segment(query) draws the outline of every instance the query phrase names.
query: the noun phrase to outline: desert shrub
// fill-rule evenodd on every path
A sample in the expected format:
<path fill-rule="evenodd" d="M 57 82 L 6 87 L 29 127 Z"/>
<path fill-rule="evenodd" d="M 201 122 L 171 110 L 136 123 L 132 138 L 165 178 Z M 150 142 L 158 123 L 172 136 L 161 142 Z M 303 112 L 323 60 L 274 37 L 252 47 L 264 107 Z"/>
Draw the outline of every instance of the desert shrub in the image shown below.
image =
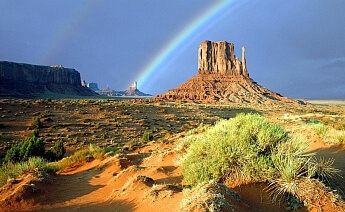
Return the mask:
<path fill-rule="evenodd" d="M 321 183 L 321 181 L 328 182 L 333 178 L 338 175 L 339 171 L 333 167 L 333 160 L 315 159 L 312 153 L 307 153 L 308 144 L 305 140 L 296 138 L 290 138 L 287 134 L 280 126 L 270 123 L 264 118 L 257 114 L 238 114 L 236 117 L 229 120 L 220 120 L 215 126 L 208 129 L 202 134 L 186 136 L 177 143 L 186 152 L 182 160 L 182 173 L 185 181 L 189 184 L 193 186 L 212 180 L 216 182 L 227 182 L 233 186 L 237 186 L 245 183 L 262 182 L 269 182 L 268 190 L 270 191 L 271 197 L 274 201 L 278 199 L 286 201 L 288 209 L 295 209 L 299 208 L 306 198 L 304 190 L 303 183 L 310 182 L 314 185 L 316 181 Z"/>
<path fill-rule="evenodd" d="M 320 122 L 314 119 L 309 119 L 311 120 L 307 120 L 306 123 L 313 124 L 320 124 Z"/>
<path fill-rule="evenodd" d="M 104 153 L 113 152 L 115 153 L 116 152 L 120 149 L 120 147 L 114 146 L 106 146 L 108 147 L 104 147 Z"/>
<path fill-rule="evenodd" d="M 44 157 L 45 155 L 44 139 L 43 138 L 39 138 L 35 136 L 33 136 L 25 140 L 20 142 L 14 145 L 8 150 L 4 159 L 4 163 L 10 162 L 15 163 L 19 162 L 26 161 L 31 157 L 37 156 L 38 157 Z"/>
<path fill-rule="evenodd" d="M 57 160 L 58 160 L 62 159 L 64 155 L 66 152 L 66 150 L 64 146 L 62 141 L 57 141 L 59 142 L 55 143 L 51 150 L 52 152 L 55 156 Z"/>
<path fill-rule="evenodd" d="M 313 153 L 305 153 L 308 147 L 308 144 L 302 140 L 298 139 L 291 142 L 284 142 L 278 145 L 276 150 L 272 153 L 272 159 L 276 172 L 275 178 L 269 182 L 268 189 L 273 200 L 283 200 L 287 201 L 287 207 L 290 209 L 296 209 L 300 207 L 302 203 L 306 205 L 308 201 L 305 201 L 311 193 L 313 188 L 309 188 L 308 192 L 303 192 L 305 189 L 303 184 L 310 183 L 314 185 L 316 181 L 320 182 L 329 183 L 331 179 L 339 175 L 339 170 L 333 167 L 333 159 L 326 160 L 322 158 L 316 159 Z"/>
<path fill-rule="evenodd" d="M 148 141 L 152 141 L 153 140 L 153 136 L 151 132 L 147 131 L 145 131 L 142 137 L 143 141 L 148 142 Z"/>
<path fill-rule="evenodd" d="M 340 144 L 344 144 L 345 142 L 345 133 L 343 132 L 339 132 L 341 133 L 336 134 L 336 141 Z"/>
<path fill-rule="evenodd" d="M 49 163 L 44 159 L 40 157 L 32 157 L 25 161 L 18 163 L 14 163 L 8 162 L 3 164 L 0 169 L 0 186 L 3 186 L 9 179 L 18 177 L 19 176 L 25 173 L 28 173 L 38 171 L 42 171 L 48 173 L 57 171 L 57 167 Z"/>
<path fill-rule="evenodd" d="M 323 135 L 321 136 L 326 136 L 328 132 L 328 130 L 329 130 L 327 126 L 323 124 L 316 124 L 314 127 L 315 133 L 320 136 Z"/>
<path fill-rule="evenodd" d="M 32 127 L 36 129 L 42 128 L 43 126 L 43 124 L 38 116 L 35 116 L 32 122 Z"/>
<path fill-rule="evenodd" d="M 44 101 L 47 103 L 48 102 L 52 102 L 52 99 L 50 98 L 48 98 Z"/>
<path fill-rule="evenodd" d="M 45 153 L 45 158 L 50 161 L 54 161 L 61 160 L 66 152 L 66 150 L 64 146 L 62 141 L 57 141 L 52 148 Z"/>
<path fill-rule="evenodd" d="M 334 129 L 339 130 L 345 130 L 345 120 L 337 120 L 336 122 L 332 122 L 332 125 Z"/>
<path fill-rule="evenodd" d="M 38 129 L 34 129 L 33 131 L 32 129 L 32 136 L 35 137 L 39 137 L 39 133 Z"/>
<path fill-rule="evenodd" d="M 271 156 L 274 168 L 276 173 L 275 178 L 271 180 L 269 186 L 268 190 L 271 190 L 271 196 L 275 199 L 282 197 L 286 194 L 296 195 L 298 188 L 298 183 L 300 182 L 300 178 L 308 174 L 306 167 L 311 158 L 311 154 L 302 154 L 306 151 L 307 147 L 306 143 L 302 140 L 293 140 L 293 142 L 285 142 L 278 145 Z"/>
<path fill-rule="evenodd" d="M 56 167 L 49 163 L 44 159 L 40 157 L 31 157 L 26 161 L 16 164 L 17 167 L 18 165 L 19 173 L 21 174 L 29 172 L 32 172 L 36 170 L 47 172 L 51 172 L 56 171 Z"/>
<path fill-rule="evenodd" d="M 306 123 L 317 125 L 320 124 L 333 128 L 337 130 L 345 130 L 345 120 L 342 118 L 335 119 L 331 117 L 327 116 L 322 116 L 324 117 L 313 117 L 313 119 L 305 119 Z"/>
<path fill-rule="evenodd" d="M 272 124 L 258 114 L 238 114 L 235 118 L 228 120 L 221 120 L 213 127 L 206 130 L 204 134 L 186 137 L 190 141 L 190 145 L 182 162 L 182 170 L 185 181 L 192 185 L 212 180 L 219 181 L 229 181 L 233 183 L 259 181 L 265 181 L 272 178 L 275 170 L 273 166 L 271 156 L 272 152 L 279 143 L 287 140 L 287 134 L 280 126 Z"/>
<path fill-rule="evenodd" d="M 326 158 L 320 157 L 321 158 L 312 157 L 310 161 L 307 165 L 308 165 L 309 176 L 320 180 L 325 183 L 329 184 L 331 180 L 337 177 L 340 177 L 340 170 L 336 168 L 333 166 L 334 162 L 333 158 L 324 159 Z"/>
<path fill-rule="evenodd" d="M 199 183 L 196 187 L 189 189 L 183 189 L 183 198 L 181 202 L 180 211 L 210 211 L 214 212 L 219 211 L 237 211 L 238 208 L 235 207 L 232 201 L 236 202 L 240 201 L 240 196 L 234 191 L 230 189 L 223 184 L 219 184 L 212 181 L 210 182 Z"/>
<path fill-rule="evenodd" d="M 90 144 L 89 148 L 87 149 L 79 150 L 77 151 L 72 155 L 58 162 L 57 163 L 58 168 L 61 170 L 67 167 L 79 162 L 90 161 L 94 159 L 99 159 L 103 157 L 105 153 L 103 149 L 97 146 Z"/>

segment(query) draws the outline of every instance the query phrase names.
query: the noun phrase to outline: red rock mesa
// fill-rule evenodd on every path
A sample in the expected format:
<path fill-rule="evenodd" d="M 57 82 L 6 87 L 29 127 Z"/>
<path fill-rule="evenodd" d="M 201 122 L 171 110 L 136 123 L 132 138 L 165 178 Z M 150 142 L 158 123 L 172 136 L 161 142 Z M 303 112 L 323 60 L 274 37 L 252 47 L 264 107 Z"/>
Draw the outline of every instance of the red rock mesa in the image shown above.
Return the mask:
<path fill-rule="evenodd" d="M 198 52 L 198 74 L 190 78 L 184 83 L 173 89 L 167 91 L 166 93 L 156 96 L 156 100 L 161 101 L 178 101 L 202 103 L 244 103 L 267 104 L 272 104 L 285 102 L 292 103 L 297 103 L 298 101 L 284 97 L 277 93 L 271 91 L 259 85 L 253 80 L 249 76 L 246 63 L 245 52 L 245 48 L 242 46 L 242 56 L 241 60 L 236 57 L 234 51 L 234 44 L 223 41 L 217 42 L 205 41 L 200 44 Z"/>

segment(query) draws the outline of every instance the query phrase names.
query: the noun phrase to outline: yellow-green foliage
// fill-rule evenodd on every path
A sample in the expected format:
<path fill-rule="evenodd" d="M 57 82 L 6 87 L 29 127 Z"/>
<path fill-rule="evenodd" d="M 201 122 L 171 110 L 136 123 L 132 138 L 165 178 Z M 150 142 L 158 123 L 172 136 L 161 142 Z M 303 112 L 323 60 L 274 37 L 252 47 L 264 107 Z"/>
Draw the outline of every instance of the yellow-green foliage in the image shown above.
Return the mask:
<path fill-rule="evenodd" d="M 56 163 L 60 170 L 61 170 L 78 162 L 82 162 L 91 159 L 99 159 L 103 157 L 105 153 L 104 149 L 101 148 L 97 146 L 90 144 L 89 148 L 77 151 L 72 155 Z"/>
<path fill-rule="evenodd" d="M 312 154 L 305 154 L 308 146 L 305 140 L 289 138 L 284 129 L 277 125 L 269 123 L 266 119 L 257 114 L 239 114 L 234 119 L 218 121 L 215 126 L 208 129 L 202 134 L 194 135 L 190 135 L 180 140 L 178 145 L 180 150 L 187 151 L 182 160 L 182 171 L 184 179 L 188 184 L 195 186 L 208 181 L 212 180 L 216 182 L 227 182 L 233 185 L 239 185 L 252 182 L 268 182 L 271 193 L 271 197 L 275 200 L 279 197 L 286 196 L 290 208 L 298 208 L 301 202 L 304 197 L 299 197 L 297 193 L 301 188 L 299 183 L 308 179 L 315 178 L 326 183 L 338 175 L 339 170 L 333 167 L 333 160 L 316 159 Z"/>
<path fill-rule="evenodd" d="M 6 163 L 10 162 L 12 163 L 16 163 L 20 162 L 25 161 L 32 157 L 44 157 L 45 155 L 44 140 L 43 138 L 39 138 L 35 136 L 33 136 L 29 138 L 18 143 L 14 145 L 8 150 L 4 159 L 5 164 Z"/>
<path fill-rule="evenodd" d="M 318 135 L 326 136 L 329 130 L 327 126 L 323 124 L 316 124 L 314 128 L 315 129 L 315 133 Z"/>
<path fill-rule="evenodd" d="M 35 171 L 35 170 L 47 172 L 53 172 L 57 170 L 57 167 L 56 167 L 50 163 L 49 163 L 44 159 L 40 157 L 32 157 L 25 161 L 19 163 L 15 163 L 7 162 L 9 163 L 4 163 L 0 169 L 0 186 L 3 186 L 9 179 L 18 177 L 19 176 L 25 173 L 29 173 Z"/>
<path fill-rule="evenodd" d="M 271 155 L 277 144 L 287 140 L 287 134 L 280 126 L 272 124 L 258 114 L 238 114 L 234 119 L 220 121 L 213 127 L 205 131 L 202 135 L 189 136 L 185 139 L 192 141 L 182 162 L 183 176 L 187 183 L 194 185 L 211 180 L 219 181 L 220 180 L 239 180 L 247 182 L 254 181 L 263 181 L 273 178 L 274 170 L 272 163 Z"/>
<path fill-rule="evenodd" d="M 42 128 L 43 126 L 43 124 L 38 116 L 35 116 L 32 122 L 32 127 L 36 129 Z"/>
<path fill-rule="evenodd" d="M 345 132 L 340 132 L 336 135 L 336 139 L 339 144 L 344 144 L 345 142 Z"/>

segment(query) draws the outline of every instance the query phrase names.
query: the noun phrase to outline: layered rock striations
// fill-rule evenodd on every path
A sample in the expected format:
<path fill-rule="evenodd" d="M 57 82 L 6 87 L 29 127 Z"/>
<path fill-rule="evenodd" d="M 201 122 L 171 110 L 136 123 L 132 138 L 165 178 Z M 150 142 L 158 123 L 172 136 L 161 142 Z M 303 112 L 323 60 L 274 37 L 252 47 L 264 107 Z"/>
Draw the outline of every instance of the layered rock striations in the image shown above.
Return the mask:
<path fill-rule="evenodd" d="M 288 102 L 293 103 L 297 101 L 284 97 L 277 93 L 271 91 L 259 85 L 249 77 L 245 55 L 245 48 L 242 46 L 242 59 L 236 58 L 234 51 L 234 44 L 223 41 L 217 42 L 205 41 L 200 44 L 198 52 L 198 74 L 190 78 L 184 83 L 173 89 L 167 91 L 165 94 L 157 95 L 155 100 L 162 101 L 179 101 L 205 103 L 215 103 L 219 102 L 236 103 L 267 103 Z"/>
<path fill-rule="evenodd" d="M 244 46 L 242 49 L 242 61 L 235 57 L 234 50 L 234 44 L 223 41 L 219 42 L 204 41 L 200 45 L 198 52 L 198 74 L 208 74 L 240 76 L 245 76 L 250 77 L 246 68 L 245 51 Z"/>
<path fill-rule="evenodd" d="M 4 61 L 0 61 L 0 96 L 5 97 L 32 97 L 39 96 L 45 93 L 53 93 L 73 95 L 81 95 L 85 96 L 94 95 L 98 95 L 90 89 L 82 86 L 81 81 L 80 73 L 74 69 L 66 68 L 59 66 L 43 66 L 19 63 Z"/>

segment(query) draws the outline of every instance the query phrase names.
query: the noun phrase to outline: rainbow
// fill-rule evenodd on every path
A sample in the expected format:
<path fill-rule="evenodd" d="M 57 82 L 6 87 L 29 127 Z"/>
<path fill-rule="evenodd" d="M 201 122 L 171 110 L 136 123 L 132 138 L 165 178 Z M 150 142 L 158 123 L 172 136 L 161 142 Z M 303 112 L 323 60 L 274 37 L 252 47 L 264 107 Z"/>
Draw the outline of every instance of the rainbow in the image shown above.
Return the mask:
<path fill-rule="evenodd" d="M 47 50 L 42 52 L 42 54 L 38 57 L 40 61 L 43 61 L 43 64 L 48 64 L 55 65 L 57 64 L 50 64 L 52 63 L 63 46 L 67 44 L 71 39 L 75 33 L 78 29 L 80 24 L 86 19 L 86 17 L 90 15 L 90 11 L 94 8 L 95 8 L 98 3 L 98 1 L 84 1 L 77 10 L 72 17 L 73 18 L 68 18 L 63 21 L 60 25 L 56 31 L 55 36 L 52 40 L 51 44 Z"/>
<path fill-rule="evenodd" d="M 213 24 L 217 22 L 221 19 L 227 14 L 232 11 L 245 1 L 235 0 L 224 0 L 226 1 L 221 1 L 215 4 L 211 7 L 205 11 L 179 32 L 167 45 L 163 47 L 149 63 L 144 67 L 136 81 L 140 85 L 146 85 L 150 78 L 151 83 L 155 80 L 152 80 L 155 75 L 155 79 L 159 73 L 158 69 L 161 69 L 163 65 L 167 63 L 168 61 L 181 46 L 183 44 L 190 39 L 205 26 Z"/>

